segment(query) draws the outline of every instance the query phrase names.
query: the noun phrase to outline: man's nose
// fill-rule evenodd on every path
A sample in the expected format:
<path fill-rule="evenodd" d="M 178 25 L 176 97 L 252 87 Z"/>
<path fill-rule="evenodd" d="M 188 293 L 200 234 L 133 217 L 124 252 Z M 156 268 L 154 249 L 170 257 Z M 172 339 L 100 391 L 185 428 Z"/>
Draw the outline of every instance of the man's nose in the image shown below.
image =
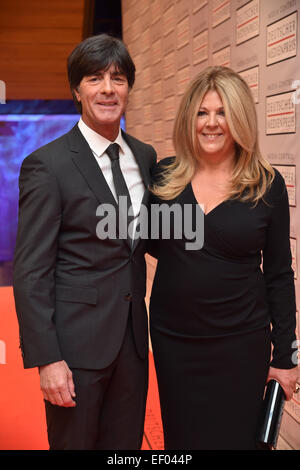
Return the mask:
<path fill-rule="evenodd" d="M 113 92 L 113 84 L 111 78 L 107 76 L 105 76 L 102 81 L 101 84 L 101 88 L 100 86 L 101 93 L 108 94 L 114 93 Z"/>

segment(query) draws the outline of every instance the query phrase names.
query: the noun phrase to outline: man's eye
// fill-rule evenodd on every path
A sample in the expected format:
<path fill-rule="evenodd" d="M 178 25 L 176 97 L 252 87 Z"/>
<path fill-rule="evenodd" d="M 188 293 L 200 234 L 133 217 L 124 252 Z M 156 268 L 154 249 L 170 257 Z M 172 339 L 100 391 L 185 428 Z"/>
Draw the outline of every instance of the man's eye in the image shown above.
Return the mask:
<path fill-rule="evenodd" d="M 122 76 L 116 76 L 112 78 L 114 79 L 112 80 L 119 82 L 125 82 L 125 78 Z"/>

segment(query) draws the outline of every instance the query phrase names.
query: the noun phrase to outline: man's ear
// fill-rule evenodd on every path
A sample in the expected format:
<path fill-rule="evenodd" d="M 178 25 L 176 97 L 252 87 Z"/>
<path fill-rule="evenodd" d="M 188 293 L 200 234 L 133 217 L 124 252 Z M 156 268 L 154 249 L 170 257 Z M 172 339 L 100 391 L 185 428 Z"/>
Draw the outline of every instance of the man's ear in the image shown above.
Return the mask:
<path fill-rule="evenodd" d="M 79 86 L 73 89 L 73 90 L 76 98 L 79 103 L 80 101 L 80 95 Z"/>

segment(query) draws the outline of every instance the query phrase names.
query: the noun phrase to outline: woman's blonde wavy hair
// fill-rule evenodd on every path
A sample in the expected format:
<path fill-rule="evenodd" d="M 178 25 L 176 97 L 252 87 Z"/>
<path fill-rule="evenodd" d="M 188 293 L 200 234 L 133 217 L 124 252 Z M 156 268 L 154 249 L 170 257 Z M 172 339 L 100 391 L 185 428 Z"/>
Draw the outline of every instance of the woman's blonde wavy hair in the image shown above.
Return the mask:
<path fill-rule="evenodd" d="M 169 200 L 178 196 L 192 179 L 198 166 L 199 156 L 201 152 L 196 132 L 197 115 L 204 96 L 210 90 L 217 91 L 222 100 L 228 127 L 235 142 L 236 152 L 236 161 L 231 180 L 231 188 L 228 193 L 227 198 L 257 203 L 264 195 L 274 178 L 274 171 L 270 164 L 262 156 L 259 148 L 256 109 L 250 88 L 238 73 L 229 68 L 220 66 L 210 66 L 198 74 L 189 85 L 182 98 L 176 117 L 173 130 L 173 140 L 176 156 L 174 162 L 164 169 L 160 177 L 159 183 L 153 185 L 152 192 L 162 199 Z"/>

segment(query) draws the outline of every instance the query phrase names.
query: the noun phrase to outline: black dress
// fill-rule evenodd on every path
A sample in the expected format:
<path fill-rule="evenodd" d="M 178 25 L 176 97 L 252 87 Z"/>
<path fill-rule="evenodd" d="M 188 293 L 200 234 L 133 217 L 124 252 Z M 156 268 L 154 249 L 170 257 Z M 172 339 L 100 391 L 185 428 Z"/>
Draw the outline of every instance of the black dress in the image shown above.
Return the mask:
<path fill-rule="evenodd" d="M 183 228 L 183 237 L 174 236 L 175 215 L 172 219 L 170 237 L 163 236 L 160 223 L 160 237 L 153 245 L 158 261 L 150 302 L 150 331 L 159 389 L 165 444 L 165 449 L 238 450 L 256 450 L 257 423 L 270 362 L 271 341 L 274 347 L 272 363 L 273 367 L 288 368 L 294 367 L 291 358 L 291 346 L 295 336 L 295 296 L 289 237 L 289 206 L 284 180 L 277 170 L 273 184 L 263 200 L 256 206 L 236 200 L 225 200 L 205 216 L 202 212 L 204 223 L 204 246 L 199 250 L 186 250 L 188 239 Z M 152 205 L 179 204 L 183 212 L 189 206 L 194 231 L 199 208 L 190 183 L 174 201 L 164 201 L 152 196 Z M 157 168 L 155 177 L 159 177 L 161 161 Z M 172 159 L 164 159 L 167 165 Z"/>

